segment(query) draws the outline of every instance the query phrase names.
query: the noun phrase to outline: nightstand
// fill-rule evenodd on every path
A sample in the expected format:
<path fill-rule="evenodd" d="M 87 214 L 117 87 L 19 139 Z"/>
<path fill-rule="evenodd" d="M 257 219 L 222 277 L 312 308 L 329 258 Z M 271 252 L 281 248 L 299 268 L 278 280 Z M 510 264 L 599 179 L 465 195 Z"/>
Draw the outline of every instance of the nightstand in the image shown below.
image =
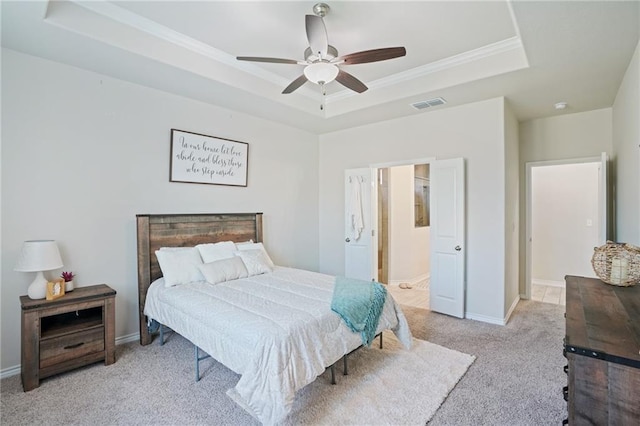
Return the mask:
<path fill-rule="evenodd" d="M 49 301 L 44 299 L 34 300 L 25 295 L 20 297 L 22 330 L 21 337 L 21 373 L 24 392 L 39 387 L 40 379 L 103 360 L 106 366 L 115 362 L 115 299 L 116 291 L 104 284 L 85 287 L 80 287 L 58 299 Z"/>

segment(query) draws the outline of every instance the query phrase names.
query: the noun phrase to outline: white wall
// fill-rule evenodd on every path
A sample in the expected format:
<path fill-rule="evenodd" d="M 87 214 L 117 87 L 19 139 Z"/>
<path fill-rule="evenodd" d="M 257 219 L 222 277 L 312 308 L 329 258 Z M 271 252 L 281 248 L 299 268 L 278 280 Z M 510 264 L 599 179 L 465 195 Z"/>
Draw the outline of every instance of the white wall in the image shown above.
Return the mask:
<path fill-rule="evenodd" d="M 571 275 L 595 277 L 590 261 L 593 254 L 593 248 L 599 246 L 598 193 L 599 163 L 582 163 L 578 164 L 553 165 L 531 168 L 532 180 L 532 251 L 531 276 L 532 280 L 555 281 L 563 284 L 565 275 Z"/>
<path fill-rule="evenodd" d="M 429 253 L 430 246 L 429 241 L 429 227 L 415 227 L 414 212 L 415 197 L 414 192 L 414 165 L 389 167 L 389 275 L 388 279 L 390 284 L 398 284 L 402 282 L 416 282 L 425 278 L 429 271 L 430 264 Z"/>
<path fill-rule="evenodd" d="M 587 157 L 599 157 L 601 152 L 607 152 L 610 156 L 613 150 L 612 139 L 612 108 L 606 108 L 586 112 L 561 115 L 528 121 L 520 123 L 520 155 L 522 163 L 537 161 L 568 159 Z"/>
<path fill-rule="evenodd" d="M 640 246 L 640 103 L 640 42 L 639 42 L 617 94 L 613 108 L 613 145 L 615 153 L 616 207 L 616 240 Z"/>
<path fill-rule="evenodd" d="M 345 169 L 367 166 L 371 164 L 435 157 L 443 159 L 461 157 L 465 158 L 466 174 L 466 212 L 467 240 L 466 244 L 467 316 L 501 323 L 504 317 L 504 210 L 504 175 L 503 134 L 504 130 L 503 97 L 465 105 L 420 113 L 407 117 L 322 135 L 319 148 L 320 156 L 320 270 L 333 274 L 344 274 L 344 246 L 343 239 L 344 197 L 343 178 Z"/>
<path fill-rule="evenodd" d="M 123 337 L 138 331 L 135 214 L 140 213 L 240 212 L 263 211 L 265 244 L 276 263 L 318 270 L 318 136 L 278 124 L 82 70 L 2 49 L 2 210 L 1 353 L 3 370 L 20 363 L 20 318 L 19 295 L 25 294 L 33 274 L 12 271 L 24 239 L 50 238 L 58 241 L 66 270 L 77 272 L 77 286 L 106 283 L 116 289 L 116 337 Z M 175 128 L 237 140 L 249 143 L 249 175 L 247 188 L 169 182 L 170 128 Z"/>
<path fill-rule="evenodd" d="M 526 197 L 524 171 L 527 162 L 574 159 L 592 157 L 599 157 L 602 152 L 606 152 L 611 156 L 613 151 L 612 134 L 612 108 L 607 108 L 581 113 L 568 114 L 522 122 L 519 127 L 520 141 L 520 167 L 521 172 L 520 187 L 520 246 L 520 293 L 525 294 L 526 236 Z"/>
<path fill-rule="evenodd" d="M 504 309 L 508 318 L 520 298 L 519 285 L 519 233 L 520 229 L 519 210 L 519 181 L 520 177 L 519 158 L 519 127 L 518 122 L 509 104 L 505 102 L 504 109 L 504 152 L 505 174 L 505 220 L 504 224 L 505 246 L 505 280 Z"/>

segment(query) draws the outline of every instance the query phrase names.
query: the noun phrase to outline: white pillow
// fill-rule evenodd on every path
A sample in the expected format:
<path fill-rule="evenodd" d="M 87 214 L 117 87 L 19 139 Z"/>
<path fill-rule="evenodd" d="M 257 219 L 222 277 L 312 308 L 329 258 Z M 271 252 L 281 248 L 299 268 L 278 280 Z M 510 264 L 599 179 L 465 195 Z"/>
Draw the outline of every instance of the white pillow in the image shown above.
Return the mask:
<path fill-rule="evenodd" d="M 200 265 L 199 269 L 209 283 L 214 284 L 246 277 L 249 275 L 242 258 L 233 256 L 232 258 L 220 260 Z"/>
<path fill-rule="evenodd" d="M 258 249 L 252 250 L 241 250 L 236 252 L 236 256 L 240 257 L 244 263 L 249 276 L 257 275 L 272 272 L 273 268 L 273 265 L 265 251 Z"/>
<path fill-rule="evenodd" d="M 198 267 L 203 263 L 197 248 L 193 248 L 156 250 L 155 254 L 165 279 L 165 286 L 169 287 L 196 281 L 201 281 L 205 279 Z"/>
<path fill-rule="evenodd" d="M 236 245 L 231 241 L 224 241 L 222 242 L 214 243 L 200 244 L 196 246 L 201 256 L 204 263 L 208 263 L 213 262 L 219 260 L 233 258 L 236 251 Z"/>
<path fill-rule="evenodd" d="M 266 261 L 271 270 L 274 268 L 274 264 L 271 259 L 262 243 L 247 243 L 245 244 L 237 245 L 237 247 L 239 251 L 255 250 L 260 250 L 264 253 Z"/>

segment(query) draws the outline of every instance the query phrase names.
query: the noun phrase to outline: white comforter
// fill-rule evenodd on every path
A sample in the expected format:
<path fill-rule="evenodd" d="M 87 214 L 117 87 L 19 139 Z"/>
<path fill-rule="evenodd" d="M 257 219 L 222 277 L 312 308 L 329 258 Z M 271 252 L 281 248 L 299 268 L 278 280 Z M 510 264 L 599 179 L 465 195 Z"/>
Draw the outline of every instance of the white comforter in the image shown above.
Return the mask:
<path fill-rule="evenodd" d="M 153 283 L 148 291 L 144 314 L 173 329 L 229 368 L 242 376 L 235 388 L 228 391 L 229 396 L 249 411 L 264 424 L 273 424 L 284 420 L 290 410 L 296 391 L 315 380 L 330 365 L 361 344 L 360 335 L 350 331 L 341 319 L 330 308 L 334 283 L 334 276 L 290 268 L 276 267 L 274 272 L 213 285 L 204 281 L 166 288 L 162 279 Z M 411 346 L 411 334 L 404 315 L 389 293 L 377 330 L 391 329 L 407 349 Z"/>

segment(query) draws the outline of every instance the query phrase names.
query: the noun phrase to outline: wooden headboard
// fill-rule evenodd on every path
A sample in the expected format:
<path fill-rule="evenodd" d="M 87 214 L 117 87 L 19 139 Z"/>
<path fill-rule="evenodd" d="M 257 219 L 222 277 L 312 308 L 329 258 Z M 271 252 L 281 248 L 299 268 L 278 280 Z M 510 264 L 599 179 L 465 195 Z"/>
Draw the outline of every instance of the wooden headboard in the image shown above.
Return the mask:
<path fill-rule="evenodd" d="M 148 332 L 144 310 L 147 292 L 151 283 L 162 275 L 155 253 L 161 247 L 192 247 L 199 244 L 226 241 L 243 242 L 251 239 L 257 242 L 262 242 L 262 213 L 225 213 L 221 214 L 142 214 L 136 215 L 137 223 L 137 254 L 138 276 L 140 332 L 140 344 L 145 345 L 151 343 L 151 336 Z"/>

